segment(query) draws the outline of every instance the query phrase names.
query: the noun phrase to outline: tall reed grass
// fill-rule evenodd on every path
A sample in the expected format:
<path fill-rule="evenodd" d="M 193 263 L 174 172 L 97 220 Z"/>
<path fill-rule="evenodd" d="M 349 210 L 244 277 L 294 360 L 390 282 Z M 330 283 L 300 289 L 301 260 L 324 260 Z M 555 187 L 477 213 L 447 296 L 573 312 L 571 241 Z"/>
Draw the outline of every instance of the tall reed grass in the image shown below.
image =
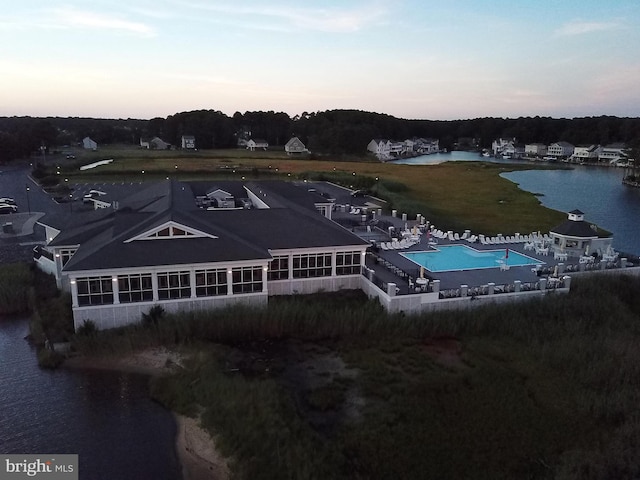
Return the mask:
<path fill-rule="evenodd" d="M 209 430 L 218 434 L 224 452 L 237 460 L 235 471 L 243 478 L 388 478 L 393 475 L 416 479 L 431 475 L 449 478 L 633 478 L 638 475 L 640 424 L 637 406 L 640 401 L 640 304 L 638 294 L 640 279 L 624 276 L 575 278 L 571 292 L 508 305 L 488 305 L 473 310 L 416 315 L 390 314 L 360 292 L 272 298 L 267 308 L 234 307 L 218 311 L 166 315 L 156 323 L 103 332 L 73 339 L 77 348 L 88 353 L 129 351 L 153 345 L 182 346 L 201 353 L 180 374 L 155 381 L 154 395 L 169 406 L 190 414 L 202 411 L 202 421 Z M 226 369 L 225 349 L 241 350 L 248 341 L 266 339 L 278 342 L 292 339 L 321 345 L 334 351 L 360 372 L 355 385 L 365 400 L 360 422 L 344 424 L 335 438 L 322 438 L 304 418 L 291 388 L 275 373 L 251 377 Z M 441 366 L 423 354 L 423 340 L 453 337 L 462 344 L 461 366 Z M 207 353 L 213 344 L 217 353 Z"/>

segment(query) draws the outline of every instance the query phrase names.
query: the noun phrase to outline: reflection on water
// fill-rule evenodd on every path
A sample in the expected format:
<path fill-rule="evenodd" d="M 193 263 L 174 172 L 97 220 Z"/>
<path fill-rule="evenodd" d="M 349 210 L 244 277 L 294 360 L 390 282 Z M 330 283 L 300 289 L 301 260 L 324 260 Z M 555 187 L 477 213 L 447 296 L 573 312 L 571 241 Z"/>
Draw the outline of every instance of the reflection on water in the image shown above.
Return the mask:
<path fill-rule="evenodd" d="M 42 370 L 38 367 L 35 352 L 23 338 L 28 333 L 27 319 L 9 320 L 0 318 L 0 383 L 2 390 L 0 401 L 0 453 L 46 453 L 79 454 L 80 478 L 99 479 L 175 479 L 181 476 L 175 453 L 174 443 L 176 428 L 172 414 L 149 399 L 147 376 L 104 371 L 59 369 L 55 371 Z"/>

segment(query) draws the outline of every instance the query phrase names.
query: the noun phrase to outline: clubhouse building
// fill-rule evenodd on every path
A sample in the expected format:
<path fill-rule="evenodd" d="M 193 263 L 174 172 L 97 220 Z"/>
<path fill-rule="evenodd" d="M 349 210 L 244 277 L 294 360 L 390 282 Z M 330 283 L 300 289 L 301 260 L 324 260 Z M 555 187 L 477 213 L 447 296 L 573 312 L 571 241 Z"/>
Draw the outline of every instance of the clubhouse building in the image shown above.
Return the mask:
<path fill-rule="evenodd" d="M 55 275 L 59 287 L 71 293 L 75 329 L 90 319 L 100 329 L 116 327 L 138 322 L 153 306 L 159 305 L 169 312 L 219 308 L 238 303 L 260 306 L 267 304 L 269 296 L 360 288 L 362 268 L 369 243 L 331 220 L 333 201 L 315 192 L 283 181 L 237 182 L 233 181 L 183 182 L 168 180 L 156 183 L 143 184 L 135 192 L 114 201 L 106 195 L 93 199 L 94 209 L 67 215 L 47 215 L 38 222 L 45 228 L 47 241 L 38 265 Z"/>

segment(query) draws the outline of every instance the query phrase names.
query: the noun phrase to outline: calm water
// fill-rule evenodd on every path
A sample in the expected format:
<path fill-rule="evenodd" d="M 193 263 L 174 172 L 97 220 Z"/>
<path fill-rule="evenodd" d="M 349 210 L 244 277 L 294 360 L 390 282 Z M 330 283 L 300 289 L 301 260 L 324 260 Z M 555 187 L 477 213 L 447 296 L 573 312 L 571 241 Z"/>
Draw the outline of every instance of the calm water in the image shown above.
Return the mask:
<path fill-rule="evenodd" d="M 45 453 L 79 454 L 80 479 L 102 480 L 127 479 L 177 479 L 181 476 L 174 445 L 176 426 L 171 413 L 150 400 L 148 393 L 148 379 L 144 376 L 114 372 L 74 370 L 61 369 L 54 371 L 41 370 L 37 365 L 35 352 L 23 338 L 28 332 L 27 319 L 9 320 L 0 318 L 0 453 L 32 454 Z"/>
<path fill-rule="evenodd" d="M 623 170 L 619 168 L 595 167 L 572 165 L 572 170 L 532 170 L 504 173 L 502 176 L 518 184 L 521 189 L 538 194 L 540 200 L 544 206 L 563 212 L 579 209 L 585 213 L 585 219 L 613 233 L 613 247 L 621 251 L 640 256 L 640 190 L 621 185 Z M 472 152 L 455 151 L 445 154 L 427 155 L 399 161 L 394 163 L 423 165 L 442 163 L 448 161 L 489 161 L 500 163 L 531 164 L 527 161 L 495 159 L 491 157 L 481 157 L 478 153 Z"/>
<path fill-rule="evenodd" d="M 613 247 L 623 252 L 640 255 L 640 190 L 622 185 L 623 170 L 618 168 L 576 166 L 570 170 L 536 170 L 504 173 L 502 176 L 518 184 L 521 189 L 538 194 L 543 205 L 553 209 L 566 212 L 577 209 L 585 213 L 585 220 L 592 222 L 613 233 Z"/>
<path fill-rule="evenodd" d="M 450 245 L 448 246 L 437 246 L 437 251 L 412 252 L 400 253 L 405 257 L 433 272 L 457 271 L 477 269 L 498 268 L 501 263 L 511 266 L 537 265 L 541 261 L 513 251 L 509 252 L 504 247 L 496 250 L 485 250 L 479 251 L 471 247 L 463 245 Z"/>

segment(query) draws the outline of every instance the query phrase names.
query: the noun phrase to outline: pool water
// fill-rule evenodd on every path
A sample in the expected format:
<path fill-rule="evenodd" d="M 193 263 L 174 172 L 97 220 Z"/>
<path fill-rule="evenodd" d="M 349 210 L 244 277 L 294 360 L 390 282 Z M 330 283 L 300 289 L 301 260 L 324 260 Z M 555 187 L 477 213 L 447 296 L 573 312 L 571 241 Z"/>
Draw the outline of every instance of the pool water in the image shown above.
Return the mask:
<path fill-rule="evenodd" d="M 432 272 L 440 272 L 495 268 L 499 268 L 503 264 L 513 267 L 519 266 L 538 265 L 544 263 L 539 260 L 505 248 L 494 250 L 477 250 L 465 245 L 450 245 L 446 246 L 439 246 L 435 251 L 403 252 L 402 255 L 417 264 Z"/>

